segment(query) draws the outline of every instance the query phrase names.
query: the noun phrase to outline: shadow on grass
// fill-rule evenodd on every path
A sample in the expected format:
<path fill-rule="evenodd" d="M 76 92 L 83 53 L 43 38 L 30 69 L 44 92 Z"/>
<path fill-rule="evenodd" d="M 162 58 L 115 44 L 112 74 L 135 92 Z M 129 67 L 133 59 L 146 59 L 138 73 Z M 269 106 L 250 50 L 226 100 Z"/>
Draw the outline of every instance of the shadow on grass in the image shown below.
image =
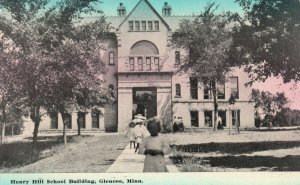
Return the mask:
<path fill-rule="evenodd" d="M 63 144 L 63 140 L 62 136 L 40 136 L 42 137 L 38 137 L 38 141 L 37 146 L 38 157 L 36 159 L 32 160 L 32 142 L 21 142 L 9 143 L 0 145 L 0 169 L 5 168 L 10 168 L 27 165 L 47 157 L 49 157 L 54 154 L 51 154 L 46 156 L 41 153 L 46 150 L 51 150 L 53 147 L 58 146 Z M 67 136 L 67 139 L 69 143 L 79 142 L 83 137 L 90 137 L 88 136 L 82 136 L 78 137 L 77 135 L 72 135 L 74 136 Z M 28 137 L 30 138 L 24 138 L 27 139 L 32 140 L 32 138 Z"/>
<path fill-rule="evenodd" d="M 200 158 L 194 157 L 193 160 L 196 161 L 204 161 L 204 162 L 212 167 L 227 168 L 234 168 L 238 169 L 245 168 L 260 168 L 262 172 L 266 170 L 271 171 L 300 171 L 300 156 L 289 156 L 291 155 L 283 157 L 263 156 L 234 156 L 212 157 L 208 157 Z M 180 165 L 187 165 L 189 164 L 185 164 L 185 159 L 189 158 L 187 157 L 183 157 L 183 163 Z M 173 162 L 176 163 L 176 159 L 175 161 L 173 157 Z"/>
<path fill-rule="evenodd" d="M 193 153 L 202 152 L 200 153 L 216 152 L 226 154 L 224 153 L 230 154 L 234 154 L 251 153 L 255 152 L 260 151 L 272 150 L 293 148 L 296 147 L 300 147 L 300 142 L 298 141 L 274 141 L 270 142 L 257 142 L 235 143 L 208 143 L 200 144 L 178 145 L 173 145 L 170 147 L 175 147 L 176 150 L 186 152 Z"/>

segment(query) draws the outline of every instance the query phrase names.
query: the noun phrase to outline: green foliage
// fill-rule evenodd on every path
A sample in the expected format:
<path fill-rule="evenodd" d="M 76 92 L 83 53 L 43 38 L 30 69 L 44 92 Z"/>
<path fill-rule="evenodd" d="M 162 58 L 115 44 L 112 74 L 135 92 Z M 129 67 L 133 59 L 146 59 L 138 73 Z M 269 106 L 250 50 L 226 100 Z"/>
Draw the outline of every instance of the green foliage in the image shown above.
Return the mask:
<path fill-rule="evenodd" d="M 11 92 L 15 92 L 23 108 L 28 106 L 30 111 L 30 116 L 35 123 L 35 128 L 34 132 L 36 136 L 42 114 L 41 110 L 46 109 L 48 114 L 55 111 L 60 111 L 63 115 L 69 113 L 75 110 L 82 110 L 89 109 L 95 106 L 101 107 L 113 101 L 108 89 L 104 88 L 102 77 L 106 70 L 104 62 L 100 60 L 100 51 L 103 47 L 101 43 L 107 36 L 108 26 L 101 12 L 94 8 L 99 2 L 99 0 L 60 0 L 55 4 L 47 0 L 0 0 L 0 11 L 5 13 L 0 17 L 1 52 L 0 57 L 4 52 L 5 60 L 1 60 L 1 68 L 6 76 L 13 76 L 11 81 L 6 80 L 7 92 L 3 97 L 7 97 Z M 86 22 L 81 18 L 92 14 L 100 17 L 94 22 Z M 3 66 L 8 66 L 8 70 L 3 70 Z M 2 74 L 0 82 L 4 79 Z"/>
<path fill-rule="evenodd" d="M 288 104 L 289 102 L 288 98 L 286 98 L 284 93 L 276 93 L 275 95 L 267 91 L 261 91 L 257 89 L 253 89 L 252 92 L 252 98 L 255 102 L 256 112 L 255 116 L 256 122 L 257 127 L 259 127 L 258 123 L 261 122 L 266 126 L 270 126 L 270 123 L 275 119 L 276 115 L 280 114 L 282 110 L 284 110 Z M 264 115 L 264 119 L 260 117 L 260 114 Z"/>
<path fill-rule="evenodd" d="M 215 10 L 218 8 L 214 3 L 210 3 L 202 13 L 193 20 L 184 20 L 180 23 L 180 27 L 174 34 L 172 39 L 173 47 L 181 50 L 188 55 L 183 56 L 178 71 L 188 73 L 193 78 L 197 79 L 197 82 L 210 83 L 210 86 L 214 101 L 215 119 L 216 121 L 218 113 L 217 90 L 217 83 L 225 84 L 226 78 L 231 70 L 231 64 L 229 61 L 229 53 L 232 42 L 230 28 L 230 24 L 234 16 L 229 12 L 221 14 L 215 14 Z M 215 120 L 214 130 L 218 129 L 217 128 Z"/>
<path fill-rule="evenodd" d="M 300 51 L 300 0 L 235 0 L 240 4 L 244 11 L 245 15 L 237 19 L 241 24 L 235 27 L 233 39 L 234 43 L 232 53 L 232 60 L 238 63 L 246 64 L 247 66 L 246 70 L 252 79 L 251 85 L 255 81 L 264 81 L 272 75 L 282 77 L 285 83 L 300 80 Z"/>

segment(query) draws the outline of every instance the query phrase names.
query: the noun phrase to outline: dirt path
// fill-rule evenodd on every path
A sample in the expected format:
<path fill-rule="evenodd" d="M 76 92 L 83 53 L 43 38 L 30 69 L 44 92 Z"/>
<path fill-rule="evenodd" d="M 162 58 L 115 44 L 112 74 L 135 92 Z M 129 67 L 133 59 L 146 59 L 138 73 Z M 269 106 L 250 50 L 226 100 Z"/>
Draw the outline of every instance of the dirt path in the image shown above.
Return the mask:
<path fill-rule="evenodd" d="M 54 172 L 61 173 L 59 172 L 72 173 L 101 173 L 106 171 L 123 150 L 127 144 L 122 135 L 115 134 L 113 135 L 108 135 L 89 137 L 83 139 L 77 143 L 72 143 L 68 144 L 65 148 L 63 147 L 58 148 L 59 151 L 51 157 L 38 161 L 37 162 L 20 168 L 7 170 L 8 169 L 4 170 L 8 172 L 27 173 L 50 173 Z"/>

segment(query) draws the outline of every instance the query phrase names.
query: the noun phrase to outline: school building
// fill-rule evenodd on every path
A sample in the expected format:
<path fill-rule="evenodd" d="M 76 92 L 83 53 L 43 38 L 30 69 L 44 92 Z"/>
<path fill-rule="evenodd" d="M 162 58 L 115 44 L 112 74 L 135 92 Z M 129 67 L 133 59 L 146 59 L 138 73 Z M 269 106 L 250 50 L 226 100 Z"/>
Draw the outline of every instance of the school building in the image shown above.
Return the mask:
<path fill-rule="evenodd" d="M 103 116 L 92 112 L 70 114 L 68 126 L 69 130 L 77 130 L 77 121 L 79 121 L 83 130 L 118 131 L 120 132 L 127 128 L 134 115 L 141 114 L 148 118 L 156 116 L 161 117 L 164 122 L 172 122 L 173 116 L 182 117 L 185 126 L 193 128 L 203 128 L 212 129 L 214 113 L 213 100 L 209 89 L 206 85 L 196 81 L 187 74 L 179 74 L 176 72 L 183 56 L 183 52 L 172 48 L 171 43 L 172 34 L 179 28 L 180 21 L 184 19 L 193 19 L 196 17 L 190 16 L 173 16 L 172 5 L 164 3 L 161 10 L 157 10 L 146 0 L 140 0 L 131 11 L 126 11 L 126 3 L 120 3 L 119 7 L 116 7 L 116 16 L 107 17 L 107 21 L 110 22 L 113 28 L 111 32 L 116 35 L 115 39 L 107 39 L 104 44 L 106 48 L 102 55 L 102 60 L 105 61 L 109 69 L 105 77 L 107 86 L 115 91 L 116 102 L 108 106 L 103 109 Z M 249 80 L 247 74 L 242 69 L 236 68 L 232 71 L 232 75 L 225 84 L 218 84 L 219 115 L 225 128 L 231 126 L 237 118 L 242 128 L 247 127 L 254 127 L 254 102 L 249 101 L 251 96 L 251 88 L 243 85 Z M 62 130 L 63 125 L 61 115 L 44 118 L 43 122 L 40 126 L 40 130 Z M 228 100 L 232 93 L 236 95 L 237 99 L 235 105 L 229 105 Z M 237 116 L 232 116 L 235 109 L 237 112 Z"/>

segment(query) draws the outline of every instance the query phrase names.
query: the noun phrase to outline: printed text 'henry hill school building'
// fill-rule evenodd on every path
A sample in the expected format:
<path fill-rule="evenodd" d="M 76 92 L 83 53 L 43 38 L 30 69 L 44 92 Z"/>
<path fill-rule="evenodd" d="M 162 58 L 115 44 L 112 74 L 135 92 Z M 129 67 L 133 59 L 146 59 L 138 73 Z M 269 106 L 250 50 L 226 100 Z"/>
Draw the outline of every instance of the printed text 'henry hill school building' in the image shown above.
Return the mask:
<path fill-rule="evenodd" d="M 213 101 L 211 97 L 210 91 L 207 86 L 190 78 L 188 74 L 184 75 L 180 75 L 176 73 L 183 53 L 179 50 L 173 49 L 171 45 L 171 39 L 172 35 L 179 27 L 180 21 L 184 19 L 191 19 L 195 18 L 191 16 L 172 16 L 172 7 L 166 3 L 162 6 L 162 11 L 156 11 L 147 0 L 140 0 L 134 8 L 130 12 L 126 12 L 125 5 L 121 3 L 119 7 L 116 7 L 116 16 L 106 18 L 115 29 L 111 31 L 116 35 L 115 39 L 107 39 L 105 42 L 106 49 L 102 56 L 102 60 L 107 63 L 109 70 L 106 75 L 106 85 L 115 90 L 115 96 L 117 100 L 113 105 L 109 105 L 103 111 L 105 116 L 101 116 L 91 113 L 73 113 L 69 118 L 68 128 L 77 130 L 77 121 L 79 121 L 83 130 L 124 131 L 135 114 L 141 114 L 149 118 L 156 116 L 162 117 L 164 121 L 171 122 L 173 117 L 182 117 L 185 127 L 212 128 L 214 120 Z M 232 73 L 227 83 L 218 85 L 219 116 L 222 118 L 222 124 L 226 127 L 235 123 L 234 119 L 238 119 L 241 127 L 254 127 L 254 103 L 249 101 L 252 89 L 244 86 L 248 79 L 247 75 L 242 70 L 237 68 Z M 62 129 L 62 120 L 60 115 L 52 117 L 45 118 L 41 126 L 41 130 L 58 130 Z M 234 106 L 229 106 L 228 100 L 232 92 L 237 96 L 237 100 Z M 238 110 L 237 117 L 233 116 L 233 109 Z"/>

